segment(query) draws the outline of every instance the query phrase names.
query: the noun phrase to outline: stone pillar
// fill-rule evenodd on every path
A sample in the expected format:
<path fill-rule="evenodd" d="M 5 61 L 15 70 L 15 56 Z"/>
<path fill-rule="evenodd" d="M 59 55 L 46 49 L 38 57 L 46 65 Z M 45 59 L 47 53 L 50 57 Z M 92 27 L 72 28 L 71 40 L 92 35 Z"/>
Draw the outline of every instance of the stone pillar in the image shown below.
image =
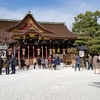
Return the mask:
<path fill-rule="evenodd" d="M 8 52 L 9 57 L 12 53 L 12 48 L 9 48 L 8 51 Z"/>
<path fill-rule="evenodd" d="M 49 55 L 53 55 L 52 54 L 53 49 L 49 49 Z"/>
<path fill-rule="evenodd" d="M 63 53 L 64 56 L 65 54 L 66 49 L 62 49 Z"/>

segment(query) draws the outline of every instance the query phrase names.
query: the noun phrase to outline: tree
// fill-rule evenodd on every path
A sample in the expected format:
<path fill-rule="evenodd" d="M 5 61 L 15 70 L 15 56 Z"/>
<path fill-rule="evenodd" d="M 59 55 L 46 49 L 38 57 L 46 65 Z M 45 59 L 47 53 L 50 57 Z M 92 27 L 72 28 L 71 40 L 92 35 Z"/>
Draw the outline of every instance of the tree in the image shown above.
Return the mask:
<path fill-rule="evenodd" d="M 85 14 L 81 14 L 77 15 L 78 16 L 73 19 L 75 19 L 75 23 L 74 21 L 72 30 L 73 32 L 78 34 L 78 37 L 74 44 L 74 45 L 78 46 L 83 45 L 87 45 L 89 49 L 90 53 L 100 52 L 100 45 L 99 47 L 100 41 L 100 23 L 99 25 L 98 21 L 100 17 L 100 12 L 98 11 L 93 12 L 89 11 L 88 10 Z"/>

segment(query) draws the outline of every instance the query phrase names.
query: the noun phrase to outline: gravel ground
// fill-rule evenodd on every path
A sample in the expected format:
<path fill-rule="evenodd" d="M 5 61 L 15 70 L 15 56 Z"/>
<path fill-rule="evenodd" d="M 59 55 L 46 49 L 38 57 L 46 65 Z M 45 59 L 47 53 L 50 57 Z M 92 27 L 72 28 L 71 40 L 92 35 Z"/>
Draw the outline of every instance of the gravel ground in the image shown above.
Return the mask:
<path fill-rule="evenodd" d="M 33 67 L 32 67 L 28 70 L 17 70 L 16 74 L 5 75 L 5 73 L 2 73 L 4 74 L 0 76 L 0 100 L 100 100 L 100 76 L 99 74 L 95 74 L 94 75 L 93 70 L 88 70 L 84 69 L 79 72 L 80 71 L 74 71 L 74 69 L 70 67 L 63 68 L 62 70 L 58 70 L 40 69 L 33 69 Z"/>

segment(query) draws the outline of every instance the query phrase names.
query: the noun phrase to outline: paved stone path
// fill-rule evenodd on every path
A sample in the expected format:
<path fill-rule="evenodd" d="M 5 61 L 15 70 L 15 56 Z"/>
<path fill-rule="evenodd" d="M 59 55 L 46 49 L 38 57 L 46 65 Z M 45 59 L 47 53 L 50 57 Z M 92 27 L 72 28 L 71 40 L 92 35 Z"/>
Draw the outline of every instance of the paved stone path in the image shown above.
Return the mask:
<path fill-rule="evenodd" d="M 61 70 L 57 70 L 41 69 L 34 69 L 32 68 L 28 70 L 17 70 L 17 73 L 12 75 L 5 75 L 5 73 L 2 73 L 4 74 L 0 76 L 0 100 L 100 100 L 100 76 L 99 74 L 95 74 L 94 75 L 93 70 L 87 70 L 85 69 L 80 71 L 74 71 L 74 69 L 70 67 L 66 67 Z"/>

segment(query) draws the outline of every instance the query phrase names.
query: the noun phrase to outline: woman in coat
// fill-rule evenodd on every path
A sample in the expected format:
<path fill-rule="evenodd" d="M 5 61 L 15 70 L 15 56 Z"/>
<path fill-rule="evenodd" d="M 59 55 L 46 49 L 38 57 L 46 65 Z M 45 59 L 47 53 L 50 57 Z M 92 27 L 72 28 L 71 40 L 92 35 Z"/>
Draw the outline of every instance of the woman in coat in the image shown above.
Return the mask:
<path fill-rule="evenodd" d="M 99 63 L 97 63 L 97 61 L 99 57 L 96 53 L 95 56 L 93 58 L 93 64 L 94 74 L 96 74 L 96 71 L 99 67 L 100 69 Z M 100 70 L 99 73 L 100 75 Z"/>
<path fill-rule="evenodd" d="M 27 59 L 26 58 L 25 63 L 27 70 L 28 70 L 30 66 L 29 59 Z"/>

